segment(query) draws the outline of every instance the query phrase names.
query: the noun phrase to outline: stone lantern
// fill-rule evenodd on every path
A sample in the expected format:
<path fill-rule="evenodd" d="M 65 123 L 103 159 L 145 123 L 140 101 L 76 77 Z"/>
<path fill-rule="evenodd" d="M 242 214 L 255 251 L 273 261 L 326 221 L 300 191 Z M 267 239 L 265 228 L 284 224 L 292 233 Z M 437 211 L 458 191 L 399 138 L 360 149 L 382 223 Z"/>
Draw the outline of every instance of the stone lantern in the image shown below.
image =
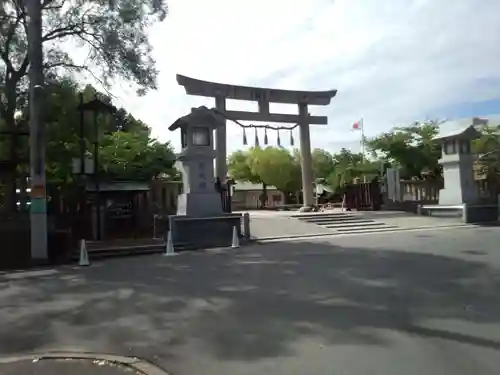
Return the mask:
<path fill-rule="evenodd" d="M 473 140 L 478 138 L 480 134 L 473 125 L 459 128 L 449 131 L 444 131 L 438 135 L 435 139 L 441 142 L 442 156 L 438 163 L 442 165 L 443 170 L 444 188 L 440 190 L 439 197 L 439 205 L 460 205 L 464 203 L 473 204 L 477 203 L 478 197 L 478 192 L 474 178 L 473 166 L 476 159 L 475 155 L 471 151 L 471 144 Z"/>
<path fill-rule="evenodd" d="M 213 131 L 218 127 L 218 119 L 216 115 L 205 107 L 193 108 L 191 114 L 180 118 L 168 129 L 172 131 L 181 129 L 181 151 L 177 156 L 177 161 L 176 165 L 182 173 L 183 193 L 179 195 L 177 211 L 177 215 L 204 216 L 219 215 L 223 213 L 220 194 L 214 189 L 214 169 L 213 165 L 216 154 L 213 139 Z"/>
<path fill-rule="evenodd" d="M 214 145 L 213 133 L 219 126 L 224 125 L 223 119 L 214 111 L 203 106 L 198 108 L 193 108 L 190 114 L 182 117 L 169 127 L 170 131 L 181 130 L 181 152 L 177 154 L 177 161 L 176 166 L 182 171 L 183 193 L 179 195 L 178 200 L 177 214 L 169 217 L 169 225 L 174 246 L 182 246 L 194 249 L 227 246 L 231 245 L 234 228 L 241 234 L 241 214 L 228 214 L 223 212 L 221 193 L 215 188 L 214 167 L 214 161 L 217 151 Z"/>

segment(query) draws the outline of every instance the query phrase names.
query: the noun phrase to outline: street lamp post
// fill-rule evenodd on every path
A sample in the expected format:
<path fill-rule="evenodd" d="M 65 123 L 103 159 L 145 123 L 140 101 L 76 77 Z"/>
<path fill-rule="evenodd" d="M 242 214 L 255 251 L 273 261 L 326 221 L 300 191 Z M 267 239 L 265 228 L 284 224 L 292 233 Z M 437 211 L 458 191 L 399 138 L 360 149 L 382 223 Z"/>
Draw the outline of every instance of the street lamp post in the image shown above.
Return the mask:
<path fill-rule="evenodd" d="M 31 194 L 30 217 L 31 259 L 44 261 L 48 259 L 47 240 L 47 214 L 45 160 L 45 128 L 42 115 L 43 109 L 44 80 L 43 67 L 42 24 L 42 6 L 40 0 L 25 0 L 28 18 L 27 33 L 28 37 L 29 82 L 30 136 L 30 156 Z"/>
<path fill-rule="evenodd" d="M 89 111 L 93 113 L 93 128 L 94 132 L 93 139 L 93 177 L 95 189 L 95 196 L 94 201 L 96 212 L 96 240 L 102 240 L 101 225 L 101 210 L 100 187 L 99 158 L 99 138 L 98 115 L 100 113 L 116 114 L 116 107 L 115 107 L 100 100 L 96 94 L 94 99 L 86 103 L 83 102 L 83 95 L 81 94 L 78 109 L 80 113 L 80 173 L 85 175 L 85 160 L 84 119 L 84 112 Z"/>

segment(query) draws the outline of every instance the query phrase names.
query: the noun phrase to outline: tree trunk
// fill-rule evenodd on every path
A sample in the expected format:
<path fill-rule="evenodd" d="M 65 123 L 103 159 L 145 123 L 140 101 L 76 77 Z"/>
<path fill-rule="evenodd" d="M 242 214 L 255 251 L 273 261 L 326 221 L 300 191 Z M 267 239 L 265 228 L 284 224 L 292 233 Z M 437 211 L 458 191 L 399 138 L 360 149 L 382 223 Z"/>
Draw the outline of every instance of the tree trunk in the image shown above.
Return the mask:
<path fill-rule="evenodd" d="M 260 198 L 260 209 L 265 209 L 268 198 L 267 189 L 267 185 L 264 183 L 262 183 L 262 192 Z"/>
<path fill-rule="evenodd" d="M 21 76 L 21 72 L 11 72 L 6 74 L 5 86 L 4 90 L 6 102 L 2 115 L 6 125 L 6 129 L 9 133 L 4 135 L 9 141 L 9 149 L 8 156 L 10 164 L 10 170 L 7 172 L 4 180 L 5 184 L 5 208 L 8 213 L 12 213 L 17 211 L 17 199 L 16 188 L 18 175 L 17 170 L 19 164 L 18 155 L 18 146 L 19 146 L 17 130 L 15 116 L 17 101 L 17 87 Z"/>
<path fill-rule="evenodd" d="M 14 121 L 7 121 L 7 128 L 10 134 L 6 135 L 9 140 L 9 169 L 6 174 L 4 179 L 5 183 L 5 208 L 8 213 L 12 213 L 17 211 L 17 195 L 16 191 L 17 185 L 17 179 L 18 155 L 17 151 L 18 137 L 15 133 L 16 130 Z"/>

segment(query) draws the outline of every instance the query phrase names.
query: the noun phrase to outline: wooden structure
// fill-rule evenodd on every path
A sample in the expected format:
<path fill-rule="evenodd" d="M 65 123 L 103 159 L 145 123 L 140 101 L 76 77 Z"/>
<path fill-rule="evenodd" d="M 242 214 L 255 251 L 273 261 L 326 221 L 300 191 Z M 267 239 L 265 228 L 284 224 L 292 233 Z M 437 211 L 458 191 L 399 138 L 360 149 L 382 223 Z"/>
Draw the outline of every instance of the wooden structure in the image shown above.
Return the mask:
<path fill-rule="evenodd" d="M 273 186 L 266 185 L 265 190 L 266 199 L 263 200 L 263 188 L 262 184 L 256 184 L 248 182 L 239 181 L 233 186 L 232 199 L 232 206 L 234 210 L 261 209 L 262 207 L 270 209 L 283 206 L 285 203 L 285 195 L 275 187 Z"/>
<path fill-rule="evenodd" d="M 382 201 L 382 196 L 378 179 L 371 182 L 350 184 L 345 186 L 345 204 L 347 209 L 350 210 L 355 209 L 359 211 L 364 210 L 370 210 L 377 211 L 381 209 Z"/>
<path fill-rule="evenodd" d="M 100 212 L 101 216 L 100 224 L 104 240 L 124 238 L 154 238 L 154 226 L 159 234 L 169 214 L 175 213 L 177 197 L 181 187 L 180 182 L 164 181 L 160 179 L 148 182 L 136 182 L 126 181 L 101 183 L 99 188 L 100 200 L 102 204 Z M 96 193 L 94 184 L 88 183 L 84 191 L 75 189 L 63 192 L 50 191 L 51 200 L 49 204 L 49 216 L 58 228 L 70 230 L 75 239 L 83 238 L 90 239 L 96 239 L 97 224 L 94 194 Z"/>

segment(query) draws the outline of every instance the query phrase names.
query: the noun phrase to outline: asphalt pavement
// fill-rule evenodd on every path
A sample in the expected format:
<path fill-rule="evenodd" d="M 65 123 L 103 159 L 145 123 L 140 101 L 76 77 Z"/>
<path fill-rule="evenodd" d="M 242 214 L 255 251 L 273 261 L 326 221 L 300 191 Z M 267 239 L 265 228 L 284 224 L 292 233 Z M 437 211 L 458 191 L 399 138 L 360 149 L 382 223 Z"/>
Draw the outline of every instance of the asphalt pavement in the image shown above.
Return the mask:
<path fill-rule="evenodd" d="M 156 255 L 104 261 L 86 268 L 68 267 L 27 272 L 0 274 L 0 357 L 58 350 L 103 353 L 143 358 L 174 374 L 185 375 L 313 374 L 456 375 L 497 375 L 500 362 L 500 228 L 480 227 L 309 239 L 244 247 L 237 249 L 182 254 L 175 257 Z"/>
<path fill-rule="evenodd" d="M 0 364 L 0 374 L 5 375 L 138 375 L 133 370 L 125 367 L 115 365 L 96 363 L 93 361 L 69 360 L 45 360 L 39 361 L 25 360 L 23 361 L 18 361 L 6 364 Z"/>

